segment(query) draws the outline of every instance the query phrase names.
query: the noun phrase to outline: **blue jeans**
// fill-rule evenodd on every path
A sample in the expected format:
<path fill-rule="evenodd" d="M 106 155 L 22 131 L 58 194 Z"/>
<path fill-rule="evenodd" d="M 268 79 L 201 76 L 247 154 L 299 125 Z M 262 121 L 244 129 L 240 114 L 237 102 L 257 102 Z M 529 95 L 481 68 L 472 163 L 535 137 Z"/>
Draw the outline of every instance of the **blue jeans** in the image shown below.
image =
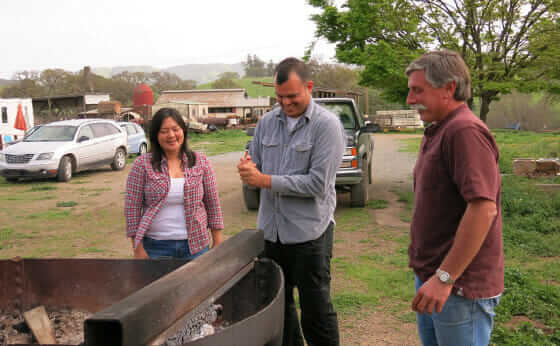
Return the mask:
<path fill-rule="evenodd" d="M 146 237 L 143 237 L 143 246 L 150 259 L 160 258 L 164 258 L 185 259 L 190 261 L 201 255 L 209 250 L 208 245 L 196 254 L 191 254 L 188 244 L 188 240 L 158 240 Z"/>
<path fill-rule="evenodd" d="M 445 304 L 441 313 L 423 314 L 417 313 L 417 320 L 419 335 L 423 346 L 441 345 L 458 346 L 471 346 L 488 345 L 493 326 L 493 318 L 495 314 L 494 310 L 499 302 L 500 297 L 484 299 L 469 299 L 453 294 L 451 294 Z M 417 292 L 423 283 L 415 275 L 415 287 Z"/>

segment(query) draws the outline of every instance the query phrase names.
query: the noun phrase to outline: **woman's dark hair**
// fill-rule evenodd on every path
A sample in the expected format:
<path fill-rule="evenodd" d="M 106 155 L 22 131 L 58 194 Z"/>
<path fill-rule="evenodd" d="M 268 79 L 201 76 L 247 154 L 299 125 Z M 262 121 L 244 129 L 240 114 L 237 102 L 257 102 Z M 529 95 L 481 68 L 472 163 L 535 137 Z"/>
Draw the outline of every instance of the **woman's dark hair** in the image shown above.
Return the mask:
<path fill-rule="evenodd" d="M 188 129 L 180 113 L 175 108 L 160 108 L 155 114 L 150 125 L 150 144 L 151 148 L 150 152 L 152 153 L 151 163 L 154 170 L 161 171 L 161 162 L 164 152 L 159 143 L 158 139 L 158 135 L 164 120 L 167 118 L 171 118 L 176 121 L 183 131 L 184 135 L 184 140 L 180 150 L 179 157 L 181 159 L 183 158 L 183 154 L 186 154 L 188 159 L 188 167 L 192 167 L 195 165 L 196 157 L 193 151 L 188 148 L 187 141 L 187 137 Z"/>

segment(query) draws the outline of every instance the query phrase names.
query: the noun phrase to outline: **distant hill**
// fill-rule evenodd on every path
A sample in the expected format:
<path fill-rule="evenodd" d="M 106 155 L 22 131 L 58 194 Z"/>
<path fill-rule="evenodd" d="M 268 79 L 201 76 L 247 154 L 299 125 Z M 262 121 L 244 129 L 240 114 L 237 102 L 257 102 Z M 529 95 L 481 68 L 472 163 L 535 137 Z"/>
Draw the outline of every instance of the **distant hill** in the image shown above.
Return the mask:
<path fill-rule="evenodd" d="M 273 87 L 268 87 L 252 83 L 253 81 L 257 81 L 273 83 L 273 77 L 264 77 L 260 78 L 250 77 L 245 77 L 241 79 L 234 79 L 233 81 L 241 88 L 246 89 L 249 97 L 262 97 L 266 96 L 275 97 L 275 91 Z M 199 84 L 196 89 L 212 89 L 212 82 L 203 84 Z"/>
<path fill-rule="evenodd" d="M 18 82 L 14 80 L 2 79 L 0 78 L 0 87 L 10 86 L 15 84 Z"/>
<path fill-rule="evenodd" d="M 226 72 L 235 72 L 241 75 L 244 73 L 243 67 L 241 63 L 233 64 L 225 64 L 217 63 L 215 64 L 188 64 L 170 67 L 163 69 L 158 69 L 151 66 L 121 66 L 109 68 L 93 68 L 91 72 L 108 78 L 124 71 L 135 72 L 145 72 L 149 73 L 157 71 L 174 73 L 184 80 L 195 80 L 198 84 L 207 83 L 216 80 L 219 74 Z"/>
<path fill-rule="evenodd" d="M 225 64 L 217 63 L 215 64 L 188 64 L 167 68 L 163 70 L 172 73 L 174 73 L 184 80 L 195 80 L 198 84 L 207 83 L 216 80 L 219 74 L 226 72 L 235 72 L 241 75 L 245 74 L 241 63 L 235 64 Z"/>

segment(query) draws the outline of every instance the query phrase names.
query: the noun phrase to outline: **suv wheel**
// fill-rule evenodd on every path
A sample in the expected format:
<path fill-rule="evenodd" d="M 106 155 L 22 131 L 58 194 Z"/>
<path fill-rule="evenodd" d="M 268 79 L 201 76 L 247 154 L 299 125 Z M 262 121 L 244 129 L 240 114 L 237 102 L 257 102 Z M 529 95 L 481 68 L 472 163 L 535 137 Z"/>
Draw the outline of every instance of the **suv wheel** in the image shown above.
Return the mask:
<path fill-rule="evenodd" d="M 71 180 L 72 176 L 72 165 L 71 158 L 68 156 L 63 156 L 60 162 L 57 173 L 57 180 L 60 182 L 67 182 Z"/>
<path fill-rule="evenodd" d="M 140 145 L 139 152 L 139 156 L 144 154 L 147 153 L 147 145 L 144 143 Z"/>
<path fill-rule="evenodd" d="M 122 148 L 118 148 L 116 152 L 112 163 L 111 164 L 112 169 L 115 170 L 123 170 L 126 164 L 126 155 L 123 149 Z"/>
<path fill-rule="evenodd" d="M 362 178 L 359 184 L 355 184 L 351 186 L 351 207 L 365 207 L 368 201 L 368 187 L 369 177 L 366 171 L 362 170 Z"/>
<path fill-rule="evenodd" d="M 258 188 L 249 187 L 248 185 L 244 184 L 243 185 L 242 189 L 243 191 L 243 195 L 245 204 L 248 210 L 257 210 L 259 206 L 260 200 L 260 189 Z"/>

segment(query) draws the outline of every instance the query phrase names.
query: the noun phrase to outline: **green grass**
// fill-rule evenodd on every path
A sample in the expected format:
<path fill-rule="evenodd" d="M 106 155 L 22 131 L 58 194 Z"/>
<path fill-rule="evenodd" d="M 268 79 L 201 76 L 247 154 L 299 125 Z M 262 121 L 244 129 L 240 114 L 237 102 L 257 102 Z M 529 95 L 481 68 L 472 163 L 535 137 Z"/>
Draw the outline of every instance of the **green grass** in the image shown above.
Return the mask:
<path fill-rule="evenodd" d="M 58 207 L 72 207 L 78 205 L 78 203 L 74 201 L 62 201 L 64 202 L 59 202 L 55 205 Z"/>
<path fill-rule="evenodd" d="M 189 134 L 189 145 L 193 150 L 202 152 L 209 156 L 232 152 L 237 152 L 244 151 L 246 143 L 253 138 L 246 135 L 244 131 L 239 129 L 229 129 L 225 130 L 220 130 L 207 134 L 196 134 L 198 133 Z"/>
<path fill-rule="evenodd" d="M 257 81 L 273 83 L 272 77 L 263 77 L 261 78 L 248 78 L 234 79 L 233 81 L 241 88 L 245 88 L 249 97 L 262 97 L 266 96 L 275 97 L 275 91 L 273 87 L 268 87 L 252 83 L 253 81 Z M 212 83 L 197 85 L 197 89 L 212 89 Z"/>
<path fill-rule="evenodd" d="M 368 207 L 374 209 L 384 209 L 388 207 L 388 201 L 384 200 L 370 200 L 368 203 Z"/>
<path fill-rule="evenodd" d="M 57 187 L 51 184 L 45 183 L 41 184 L 33 184 L 28 191 L 30 192 L 43 191 L 49 191 L 56 190 L 57 188 Z"/>
<path fill-rule="evenodd" d="M 500 152 L 500 170 L 502 174 L 502 193 L 501 197 L 505 264 L 505 290 L 496 311 L 496 325 L 492 338 L 492 345 L 560 345 L 560 247 L 560 192 L 545 192 L 534 185 L 543 183 L 560 184 L 560 177 L 532 179 L 511 175 L 514 158 L 527 158 L 556 157 L 560 156 L 560 134 L 542 133 L 520 131 L 492 130 Z M 420 138 L 405 142 L 406 151 L 418 152 L 413 142 L 420 143 Z M 517 316 L 529 320 L 518 324 L 513 323 Z M 406 204 L 411 204 L 408 198 Z"/>

